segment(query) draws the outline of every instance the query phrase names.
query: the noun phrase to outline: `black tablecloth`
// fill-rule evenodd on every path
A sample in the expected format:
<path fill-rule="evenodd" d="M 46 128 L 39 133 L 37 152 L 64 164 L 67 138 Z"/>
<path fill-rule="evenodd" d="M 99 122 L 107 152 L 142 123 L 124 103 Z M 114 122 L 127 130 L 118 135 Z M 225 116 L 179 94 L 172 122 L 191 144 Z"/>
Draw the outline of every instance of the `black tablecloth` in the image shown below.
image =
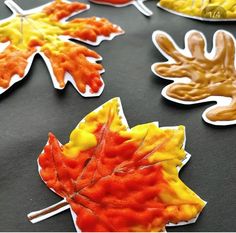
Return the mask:
<path fill-rule="evenodd" d="M 91 9 L 79 16 L 95 16 L 105 17 L 122 27 L 126 32 L 125 36 L 120 36 L 111 41 L 105 41 L 100 46 L 92 48 L 103 56 L 103 61 L 106 71 L 103 76 L 106 86 L 101 98 L 82 98 L 70 84 L 62 91 L 54 90 L 47 68 L 39 55 L 36 56 L 30 72 L 23 81 L 15 85 L 7 92 L 0 97 L 0 231 L 75 231 L 70 213 L 67 211 L 35 225 L 31 224 L 26 217 L 27 213 L 44 208 L 59 201 L 59 197 L 49 190 L 41 180 L 38 174 L 36 161 L 47 140 L 48 131 L 52 131 L 62 143 L 66 143 L 71 131 L 85 115 L 113 97 L 119 96 L 121 98 L 125 114 L 129 123 L 130 127 L 147 122 L 159 121 L 161 126 L 185 125 L 187 136 L 186 150 L 192 154 L 192 158 L 181 172 L 180 177 L 185 183 L 208 203 L 198 220 L 195 224 L 168 229 L 168 231 L 236 231 L 236 223 L 235 219 L 236 205 L 236 126 L 224 127 L 216 127 L 206 124 L 201 118 L 202 113 L 211 103 L 185 107 L 166 100 L 161 96 L 161 90 L 170 82 L 156 78 L 152 73 L 150 67 L 154 62 L 166 60 L 154 46 L 151 40 L 151 35 L 154 30 L 164 30 L 172 36 L 181 47 L 184 43 L 184 34 L 193 28 L 202 31 L 207 37 L 209 51 L 212 47 L 212 36 L 217 29 L 225 29 L 236 35 L 235 28 L 235 23 L 213 23 L 201 22 L 176 16 L 157 8 L 155 1 L 149 1 L 145 4 L 155 13 L 151 18 L 146 18 L 132 6 L 121 8 L 116 8 L 91 4 Z M 29 9 L 48 2 L 47 0 L 15 0 L 22 8 Z M 2 0 L 0 0 L 0 19 L 8 17 L 11 13 Z"/>

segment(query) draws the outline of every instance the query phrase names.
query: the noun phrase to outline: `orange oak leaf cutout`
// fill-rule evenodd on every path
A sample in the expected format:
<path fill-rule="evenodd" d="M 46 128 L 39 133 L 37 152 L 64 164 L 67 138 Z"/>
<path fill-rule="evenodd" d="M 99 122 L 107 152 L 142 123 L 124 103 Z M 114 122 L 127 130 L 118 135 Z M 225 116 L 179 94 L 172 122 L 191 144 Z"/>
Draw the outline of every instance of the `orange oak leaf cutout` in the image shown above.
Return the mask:
<path fill-rule="evenodd" d="M 189 105 L 206 102 L 217 102 L 217 104 L 205 110 L 202 116 L 205 121 L 211 124 L 218 125 L 229 125 L 236 124 L 236 80 L 235 57 L 235 38 L 229 32 L 222 30 L 217 31 L 214 35 L 213 44 L 213 49 L 209 54 L 207 51 L 207 43 L 203 34 L 196 30 L 192 30 L 187 33 L 185 37 L 185 49 L 180 49 L 169 35 L 161 31 L 157 31 L 153 33 L 153 42 L 160 51 L 168 60 L 167 62 L 161 62 L 153 64 L 152 69 L 155 74 L 162 78 L 172 80 L 175 82 L 167 86 L 163 89 L 162 94 L 164 97 L 172 101 L 182 104 Z"/>
<path fill-rule="evenodd" d="M 63 89 L 69 80 L 72 84 L 81 95 L 87 97 L 100 95 L 103 92 L 104 84 L 100 74 L 104 72 L 103 65 L 95 63 L 102 59 L 100 55 L 84 46 L 74 43 L 68 39 L 73 39 L 93 45 L 98 45 L 104 40 L 110 40 L 123 33 L 121 28 L 109 22 L 107 19 L 95 17 L 87 18 L 77 18 L 70 21 L 65 20 L 76 14 L 89 9 L 89 5 L 77 2 L 72 2 L 61 0 L 56 0 L 43 6 L 33 9 L 24 11 L 11 0 L 6 0 L 5 3 L 14 13 L 10 18 L 0 21 L 0 94 L 4 92 L 15 83 L 21 80 L 27 75 L 33 60 L 34 56 L 38 53 L 42 56 L 48 68 L 55 88 L 58 89 Z"/>
<path fill-rule="evenodd" d="M 43 151 L 38 158 L 39 173 L 42 179 L 50 189 L 64 199 L 59 203 L 43 210 L 30 213 L 28 217 L 31 222 L 36 223 L 67 209 L 70 209 L 77 231 L 96 232 L 104 231 L 108 232 L 151 231 L 163 231 L 166 226 L 184 225 L 195 221 L 206 203 L 202 200 L 180 180 L 178 174 L 180 169 L 188 160 L 191 156 L 184 150 L 185 142 L 185 130 L 183 126 L 160 128 L 157 122 L 139 125 L 129 129 L 122 108 L 119 98 L 114 98 L 86 116 L 72 132 L 70 136 L 70 141 L 63 146 L 51 132 L 49 135 L 49 139 Z"/>

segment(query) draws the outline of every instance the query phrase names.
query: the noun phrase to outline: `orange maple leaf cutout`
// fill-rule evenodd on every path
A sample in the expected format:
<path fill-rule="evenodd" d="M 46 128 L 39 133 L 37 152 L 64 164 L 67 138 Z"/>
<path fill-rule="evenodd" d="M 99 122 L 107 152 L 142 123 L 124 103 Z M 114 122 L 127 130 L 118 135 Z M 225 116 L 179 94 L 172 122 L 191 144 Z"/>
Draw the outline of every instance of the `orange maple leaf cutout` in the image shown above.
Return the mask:
<path fill-rule="evenodd" d="M 162 231 L 167 226 L 190 223 L 191 220 L 195 220 L 206 204 L 178 178 L 178 172 L 191 156 L 184 150 L 185 138 L 185 131 L 183 126 L 168 128 L 159 128 L 157 123 L 151 123 L 140 125 L 129 129 L 125 119 L 119 99 L 115 98 L 109 101 L 99 108 L 87 115 L 71 133 L 68 144 L 62 145 L 53 134 L 49 133 L 49 139 L 43 151 L 38 158 L 39 172 L 42 179 L 50 189 L 63 198 L 64 200 L 58 204 L 39 212 L 34 212 L 28 215 L 29 219 L 35 223 L 66 209 L 70 207 L 76 229 L 87 232 L 102 231 L 110 232 L 151 231 Z"/>
<path fill-rule="evenodd" d="M 62 0 L 58 0 L 37 8 L 30 10 L 22 11 L 12 0 L 8 0 L 4 2 L 10 7 L 13 12 L 11 17 L 0 22 L 0 60 L 0 94 L 4 92 L 16 82 L 21 80 L 27 75 L 33 60 L 35 54 L 39 53 L 45 61 L 50 73 L 55 88 L 59 89 L 63 89 L 68 81 L 71 82 L 78 92 L 85 97 L 101 95 L 104 85 L 101 75 L 104 70 L 102 65 L 95 62 L 102 59 L 100 55 L 84 46 L 74 43 L 68 39 L 73 39 L 93 45 L 97 45 L 104 40 L 110 40 L 123 33 L 122 29 L 116 25 L 110 23 L 107 19 L 95 17 L 87 18 L 77 18 L 67 22 L 66 19 L 73 15 L 89 9 L 89 5 L 77 2 L 71 2 Z"/>
<path fill-rule="evenodd" d="M 217 102 L 217 104 L 205 110 L 202 116 L 205 121 L 211 124 L 218 125 L 229 125 L 236 124 L 236 89 L 235 85 L 236 79 L 235 56 L 235 38 L 229 32 L 222 30 L 217 31 L 214 36 L 213 45 L 213 49 L 209 54 L 207 51 L 207 44 L 206 39 L 203 34 L 196 30 L 192 30 L 187 33 L 185 37 L 185 49 L 180 49 L 169 35 L 161 31 L 157 31 L 153 33 L 153 41 L 156 46 L 168 60 L 167 62 L 160 62 L 153 64 L 152 69 L 155 74 L 162 78 L 173 80 L 174 82 L 163 89 L 162 94 L 164 97 L 172 101 L 182 104 L 189 105 L 206 102 Z"/>

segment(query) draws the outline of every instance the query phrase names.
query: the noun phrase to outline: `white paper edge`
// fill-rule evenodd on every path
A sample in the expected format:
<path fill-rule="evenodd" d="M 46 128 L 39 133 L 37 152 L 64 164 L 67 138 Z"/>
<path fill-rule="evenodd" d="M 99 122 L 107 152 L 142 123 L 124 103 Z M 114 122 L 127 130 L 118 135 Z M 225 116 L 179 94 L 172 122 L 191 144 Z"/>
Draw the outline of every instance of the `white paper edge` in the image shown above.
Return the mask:
<path fill-rule="evenodd" d="M 172 85 L 178 83 L 187 83 L 191 80 L 187 77 L 179 78 L 165 77 L 158 74 L 155 70 L 156 65 L 161 64 L 171 64 L 175 63 L 174 59 L 167 54 L 162 50 L 158 44 L 155 39 L 158 34 L 163 34 L 169 38 L 180 53 L 188 57 L 192 57 L 189 50 L 187 41 L 191 33 L 196 32 L 201 34 L 205 42 L 205 57 L 209 59 L 213 59 L 215 55 L 216 51 L 216 37 L 217 33 L 223 32 L 229 35 L 233 40 L 236 46 L 236 41 L 233 35 L 226 31 L 221 29 L 215 32 L 213 38 L 213 47 L 212 51 L 208 54 L 207 47 L 207 41 L 203 33 L 197 30 L 191 30 L 186 33 L 185 38 L 185 48 L 183 49 L 179 48 L 179 47 L 170 35 L 163 31 L 159 30 L 153 32 L 152 36 L 152 40 L 157 49 L 160 51 L 163 56 L 167 58 L 168 62 L 160 62 L 154 63 L 151 67 L 152 72 L 157 76 L 163 79 L 174 81 L 163 89 L 161 93 L 163 97 L 173 102 L 186 105 L 190 105 L 209 102 L 216 102 L 216 104 L 208 108 L 203 112 L 202 117 L 204 121 L 208 123 L 213 125 L 220 126 L 232 125 L 236 124 L 236 120 L 228 121 L 212 121 L 207 118 L 206 113 L 210 110 L 216 107 L 225 106 L 229 105 L 233 99 L 231 97 L 215 96 L 211 96 L 201 100 L 195 101 L 187 101 L 181 100 L 171 97 L 167 95 L 167 89 Z M 236 55 L 234 63 L 236 68 Z"/>
<path fill-rule="evenodd" d="M 11 77 L 10 85 L 6 88 L 0 87 L 0 95 L 12 87 L 15 83 L 20 81 L 25 78 L 29 71 L 33 62 L 34 56 L 39 53 L 44 60 L 51 76 L 52 81 L 55 88 L 60 90 L 65 89 L 60 87 L 55 76 L 49 59 L 37 47 L 37 51 L 31 56 L 27 60 L 28 63 L 23 77 L 19 77 L 19 75 L 15 75 Z M 60 36 L 58 37 L 66 42 L 73 43 L 70 39 L 76 40 L 94 46 L 98 46 L 101 42 L 106 40 L 110 41 L 116 36 L 124 34 L 124 31 L 120 27 L 113 23 L 114 26 L 118 28 L 122 32 L 115 33 L 111 33 L 108 37 L 102 36 L 98 36 L 96 41 L 94 42 L 77 38 L 75 38 L 68 36 Z M 98 92 L 94 93 L 90 93 L 90 88 L 87 84 L 85 93 L 80 92 L 77 87 L 72 77 L 69 73 L 66 73 L 64 77 L 65 85 L 69 81 L 74 87 L 77 91 L 79 93 L 84 97 L 97 97 L 101 95 L 104 89 L 105 85 L 103 78 L 100 75 L 100 79 L 103 85 L 100 88 Z M 53 3 L 51 2 L 43 5 L 29 10 L 23 10 L 24 15 L 37 13 L 41 11 L 46 7 Z M 67 19 L 71 18 L 73 16 L 81 13 L 90 9 L 90 5 L 85 4 L 87 8 L 73 13 L 73 14 L 59 21 L 65 23 Z M 8 21 L 18 15 L 15 11 L 11 9 L 13 13 L 10 17 L 6 18 L 7 19 L 0 20 L 0 24 Z M 11 42 L 7 42 L 5 43 L 0 43 L 0 51 L 2 52 Z M 102 60 L 101 55 L 98 59 L 86 57 L 87 60 L 93 63 Z M 63 0 L 64 3 L 73 3 L 67 0 Z M 101 74 L 105 72 L 105 68 L 99 72 Z M 4 3 L 9 7 L 7 3 L 9 1 L 7 0 Z M 96 17 L 97 20 L 100 20 L 100 17 Z M 23 11 L 20 7 L 18 11 Z"/>
<path fill-rule="evenodd" d="M 30 220 L 32 224 L 33 223 L 34 224 L 49 218 L 54 216 L 70 208 L 69 204 L 67 205 L 62 207 L 54 211 L 49 213 L 36 218 L 37 219 L 34 219 Z M 35 211 L 30 213 L 27 216 L 28 218 L 35 214 L 37 214 L 40 211 Z M 50 207 L 53 207 L 58 205 L 58 204 L 66 202 L 66 199 L 63 199 L 63 200 L 51 206 Z M 41 211 L 47 210 L 49 207 L 47 207 L 47 208 L 40 210 Z"/>
<path fill-rule="evenodd" d="M 78 227 L 76 223 L 77 217 L 76 213 L 74 212 L 72 208 L 70 208 L 71 215 L 73 220 L 74 226 L 76 230 L 76 232 L 81 232 L 80 228 Z"/>
<path fill-rule="evenodd" d="M 35 223 L 44 220 L 68 209 L 70 209 L 71 214 L 75 228 L 77 232 L 81 232 L 81 231 L 76 224 L 76 220 L 77 216 L 69 204 L 67 204 L 69 205 L 59 209 L 61 211 L 54 211 L 53 213 L 45 215 L 41 218 L 37 218 L 37 221 L 32 221 L 30 222 Z M 129 131 L 133 129 L 128 127 L 129 126 L 123 110 L 123 109 L 120 97 L 115 97 L 108 101 L 103 104 L 94 110 L 93 112 L 97 112 L 102 109 L 105 104 L 114 100 L 117 100 L 119 105 L 119 116 L 121 117 L 122 123 L 126 126 Z M 196 222 L 197 219 L 200 214 L 200 212 L 197 216 L 189 221 L 185 222 L 179 222 L 178 224 L 170 223 L 166 224 L 166 227 L 173 227 L 185 225 L 190 224 Z M 186 154 L 185 158 L 182 160 L 182 164 L 181 166 L 176 168 L 178 172 L 179 173 L 181 169 L 189 160 L 191 156 L 186 150 Z M 165 130 L 177 130 L 179 126 L 175 126 L 171 127 L 170 126 L 166 127 L 160 127 L 160 129 Z M 46 184 L 46 183 L 43 179 L 40 174 L 41 167 L 39 163 L 39 159 L 37 159 L 38 171 L 41 178 L 44 183 Z M 184 138 L 183 147 L 181 148 L 185 149 L 186 139 L 186 133 L 184 130 Z M 79 124 L 75 127 L 78 128 L 80 124 L 84 122 L 84 119 L 86 116 L 79 122 Z M 152 123 L 159 127 L 159 123 L 157 122 L 150 122 Z M 58 195 L 55 191 L 54 189 L 50 188 L 50 190 L 54 192 L 57 196 Z M 32 212 L 27 215 L 29 216 L 36 212 Z M 62 202 L 66 201 L 65 197 L 61 202 Z M 195 195 L 201 199 L 196 193 Z M 46 144 L 47 146 L 48 144 L 48 140 Z M 44 151 L 44 149 L 41 153 L 41 155 Z M 60 145 L 62 144 L 58 141 Z"/>
<path fill-rule="evenodd" d="M 89 0 L 90 2 L 100 5 L 105 5 L 112 6 L 120 8 L 121 7 L 125 7 L 130 5 L 134 5 L 135 0 L 129 2 L 124 4 L 115 4 L 107 2 L 102 2 L 94 0 Z M 148 1 L 146 0 L 142 0 L 142 2 Z"/>
<path fill-rule="evenodd" d="M 235 19 L 230 18 L 224 19 L 219 19 L 205 18 L 197 16 L 193 16 L 178 12 L 174 10 L 172 10 L 168 8 L 164 7 L 160 5 L 160 1 L 159 3 L 158 1 L 157 6 L 160 8 L 170 13 L 180 16 L 187 18 L 203 21 L 212 22 L 216 22 L 227 21 L 232 22 L 236 21 L 236 17 Z"/>
<path fill-rule="evenodd" d="M 8 42 L 2 43 L 0 43 L 0 53 L 2 53 L 10 44 L 9 40 Z"/>

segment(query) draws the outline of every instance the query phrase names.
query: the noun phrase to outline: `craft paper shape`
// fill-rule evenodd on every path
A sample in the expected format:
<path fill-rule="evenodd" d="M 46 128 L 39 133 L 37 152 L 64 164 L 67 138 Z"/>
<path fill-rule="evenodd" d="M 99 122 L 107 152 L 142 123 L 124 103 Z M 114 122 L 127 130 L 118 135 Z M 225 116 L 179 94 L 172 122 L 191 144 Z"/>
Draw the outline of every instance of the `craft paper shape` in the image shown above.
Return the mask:
<path fill-rule="evenodd" d="M 235 1 L 233 0 L 178 0 L 160 0 L 157 5 L 161 8 L 174 14 L 176 14 L 182 16 L 199 20 L 210 21 L 235 21 L 236 19 L 236 8 Z"/>
<path fill-rule="evenodd" d="M 104 85 L 101 75 L 104 70 L 102 65 L 95 62 L 102 59 L 100 55 L 84 46 L 74 43 L 68 39 L 73 39 L 93 45 L 97 45 L 104 40 L 110 40 L 114 37 L 123 33 L 121 28 L 109 22 L 107 19 L 95 17 L 87 18 L 77 18 L 70 21 L 65 20 L 76 14 L 89 9 L 89 5 L 77 2 L 72 2 L 60 0 L 56 0 L 43 6 L 30 10 L 23 11 L 12 0 L 8 0 L 4 2 L 14 12 L 11 17 L 0 22 L 0 94 L 4 92 L 16 82 L 20 81 L 27 75 L 33 60 L 34 56 L 38 53 L 42 56 L 48 68 L 55 88 L 58 89 L 63 89 L 69 80 L 78 92 L 85 97 L 96 96 L 100 95 L 103 91 Z"/>
<path fill-rule="evenodd" d="M 153 13 L 144 5 L 144 1 L 147 1 L 145 0 L 89 0 L 92 2 L 97 4 L 108 5 L 116 7 L 125 7 L 130 5 L 134 5 L 140 12 L 146 16 L 151 16 Z"/>
<path fill-rule="evenodd" d="M 70 209 L 77 231 L 96 232 L 104 231 L 106 232 L 163 231 L 165 226 L 182 225 L 194 222 L 206 204 L 178 178 L 179 169 L 189 160 L 190 156 L 184 149 L 185 143 L 185 130 L 183 126 L 168 128 L 160 128 L 156 122 L 136 126 L 130 129 L 127 124 L 119 98 L 114 98 L 86 116 L 72 132 L 70 136 L 70 140 L 66 145 L 61 145 L 57 138 L 50 132 L 48 141 L 38 160 L 39 172 L 42 179 L 49 188 L 65 200 L 49 208 L 29 214 L 28 218 L 34 223 L 42 220 L 66 209 Z"/>
<path fill-rule="evenodd" d="M 214 35 L 213 44 L 213 49 L 209 54 L 207 51 L 207 44 L 205 36 L 198 31 L 192 30 L 187 33 L 185 37 L 185 49 L 180 49 L 169 35 L 161 31 L 155 31 L 153 34 L 153 42 L 159 50 L 168 60 L 167 62 L 159 62 L 152 65 L 152 72 L 162 78 L 175 81 L 163 89 L 162 95 L 166 98 L 177 103 L 189 105 L 206 102 L 217 102 L 217 104 L 207 109 L 202 116 L 205 121 L 211 124 L 218 125 L 231 125 L 236 123 L 236 89 L 235 82 L 236 78 L 235 59 L 235 38 L 229 32 L 222 30 L 217 31 Z"/>

